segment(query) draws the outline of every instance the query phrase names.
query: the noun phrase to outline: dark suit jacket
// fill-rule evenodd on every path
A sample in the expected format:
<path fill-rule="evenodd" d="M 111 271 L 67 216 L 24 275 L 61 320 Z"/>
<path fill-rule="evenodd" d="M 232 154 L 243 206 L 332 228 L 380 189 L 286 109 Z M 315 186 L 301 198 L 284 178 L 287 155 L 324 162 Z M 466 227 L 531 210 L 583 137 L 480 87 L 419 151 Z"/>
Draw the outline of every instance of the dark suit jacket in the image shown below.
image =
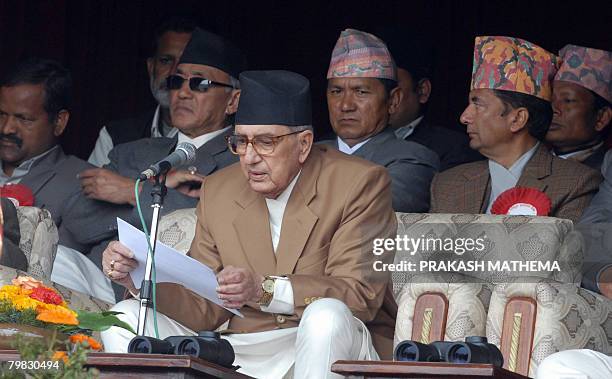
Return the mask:
<path fill-rule="evenodd" d="M 605 145 L 603 145 L 592 154 L 589 156 L 583 161 L 581 163 L 586 165 L 596 170 L 601 170 L 603 161 L 606 154 L 607 149 L 606 149 Z"/>
<path fill-rule="evenodd" d="M 388 128 L 373 137 L 365 144 L 352 154 L 387 168 L 392 180 L 393 209 L 398 212 L 427 212 L 429 208 L 429 189 L 431 181 L 439 166 L 439 159 L 433 151 L 417 143 L 397 139 L 393 131 Z M 338 148 L 337 139 L 322 142 Z"/>
<path fill-rule="evenodd" d="M 440 172 L 456 166 L 460 164 L 487 159 L 479 153 L 469 147 L 469 137 L 464 133 L 447 128 L 431 124 L 425 116 L 415 128 L 412 134 L 404 140 L 416 142 L 427 147 L 437 153 L 440 160 Z"/>
<path fill-rule="evenodd" d="M 612 151 L 609 151 L 605 156 L 602 166 L 602 172 L 604 179 L 591 203 L 582 216 L 578 228 L 582 232 L 585 239 L 586 245 L 585 263 L 583 267 L 584 274 L 582 284 L 586 288 L 599 292 L 597 284 L 597 276 L 602 269 L 612 264 Z"/>
<path fill-rule="evenodd" d="M 143 113 L 135 117 L 120 120 L 110 121 L 106 126 L 107 132 L 111 137 L 114 146 L 125 143 L 145 138 L 151 137 L 151 127 L 156 108 Z"/>
<path fill-rule="evenodd" d="M 97 200 L 89 199 L 81 193 L 71 210 L 71 218 L 65 225 L 79 243 L 93 246 L 116 238 L 117 228 L 116 217 L 119 217 L 139 228 L 141 224 L 136 207 L 126 204 L 119 205 Z M 163 159 L 173 151 L 178 139 L 162 137 L 142 139 L 117 146 L 109 153 L 110 163 L 104 167 L 130 179 L 135 178 L 150 165 Z M 233 133 L 231 128 L 226 132 L 212 139 L 197 150 L 196 155 L 196 162 L 190 165 L 197 167 L 199 175 L 208 175 L 237 161 L 237 156 L 231 154 L 224 139 L 226 135 Z M 161 214 L 166 214 L 178 209 L 195 207 L 198 200 L 173 189 L 169 189 L 165 197 Z M 152 215 L 151 203 L 152 199 L 150 195 L 153 185 L 149 182 L 145 182 L 140 193 L 141 208 L 146 222 L 150 223 Z"/>
<path fill-rule="evenodd" d="M 86 169 L 95 167 L 74 156 L 65 155 L 60 145 L 51 152 L 34 162 L 28 173 L 19 183 L 30 188 L 34 194 L 35 206 L 41 208 L 49 210 L 59 232 L 59 243 L 74 248 L 80 248 L 65 229 L 63 224 L 67 217 L 69 210 L 77 200 L 81 189 L 77 174 Z"/>
<path fill-rule="evenodd" d="M 596 192 L 602 176 L 597 172 L 579 163 L 558 158 L 552 155 L 544 145 L 540 145 L 531 159 L 527 163 L 516 186 L 535 188 L 545 193 L 552 202 L 550 216 L 569 219 L 575 222 L 578 220 Z M 485 212 L 487 207 L 491 189 L 488 161 L 480 161 L 461 165 L 436 175 L 433 179 L 431 189 L 431 213 L 463 213 L 480 214 Z"/>
<path fill-rule="evenodd" d="M 12 202 L 5 198 L 0 198 L 2 214 L 3 225 L 0 225 L 3 234 L 2 243 L 2 250 L 0 253 L 0 265 L 9 267 L 24 271 L 27 271 L 28 267 L 28 261 L 23 251 L 19 248 L 20 238 L 20 229 L 16 209 Z"/>
<path fill-rule="evenodd" d="M 201 298 L 183 287 L 167 283 L 159 283 L 157 293 L 157 306 L 159 311 L 195 330 L 213 330 L 229 318 L 229 329 L 238 332 L 256 332 L 297 326 L 307 305 L 318 298 L 329 297 L 341 300 L 367 325 L 372 334 L 374 345 L 381 357 L 388 359 L 392 357 L 393 334 L 397 309 L 390 287 L 390 274 L 371 269 L 375 259 L 387 263 L 393 261 L 393 253 L 389 252 L 377 257 L 372 252 L 372 238 L 391 238 L 396 235 L 397 224 L 391 205 L 390 181 L 388 173 L 382 168 L 361 159 L 349 157 L 327 146 L 314 146 L 304 165 L 286 206 L 279 243 L 275 254 L 272 245 L 267 207 L 264 197 L 252 191 L 238 164 L 209 176 L 204 184 L 197 210 L 198 222 L 189 255 L 205 264 L 217 272 L 228 265 L 247 268 L 261 275 L 287 275 L 293 288 L 294 314 L 286 316 L 286 321 L 279 321 L 275 314 L 261 311 L 257 304 L 249 302 L 241 310 L 245 317 L 236 317 L 222 308 Z"/>

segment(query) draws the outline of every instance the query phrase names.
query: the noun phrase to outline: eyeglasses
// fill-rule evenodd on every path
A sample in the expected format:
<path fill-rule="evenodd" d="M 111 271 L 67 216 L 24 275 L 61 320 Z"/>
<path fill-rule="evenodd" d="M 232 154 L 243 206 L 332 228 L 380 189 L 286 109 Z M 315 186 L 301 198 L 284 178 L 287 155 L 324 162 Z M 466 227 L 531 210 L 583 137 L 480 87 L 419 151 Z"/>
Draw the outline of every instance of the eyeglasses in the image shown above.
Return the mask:
<path fill-rule="evenodd" d="M 233 86 L 229 84 L 222 83 L 214 81 L 201 77 L 192 77 L 188 79 L 178 75 L 171 75 L 167 77 L 167 88 L 171 90 L 175 90 L 181 88 L 185 80 L 188 80 L 189 88 L 193 91 L 202 92 L 206 92 L 210 88 L 216 86 L 224 87 L 233 88 Z"/>
<path fill-rule="evenodd" d="M 251 144 L 256 153 L 263 156 L 272 154 L 276 146 L 283 137 L 303 132 L 304 130 L 297 131 L 282 135 L 276 136 L 256 136 L 251 139 L 243 135 L 236 135 L 226 136 L 227 143 L 231 152 L 236 155 L 245 155 L 246 153 L 248 144 Z"/>

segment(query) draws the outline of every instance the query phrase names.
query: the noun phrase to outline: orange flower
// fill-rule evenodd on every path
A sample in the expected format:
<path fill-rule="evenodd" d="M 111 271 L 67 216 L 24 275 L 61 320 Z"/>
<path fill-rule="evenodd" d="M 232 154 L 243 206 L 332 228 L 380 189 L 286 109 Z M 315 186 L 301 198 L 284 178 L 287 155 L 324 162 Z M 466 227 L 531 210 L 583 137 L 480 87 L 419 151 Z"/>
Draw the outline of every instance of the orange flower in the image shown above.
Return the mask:
<path fill-rule="evenodd" d="M 68 362 L 68 357 L 65 351 L 55 351 L 51 359 L 55 361 L 57 361 L 61 359 L 66 365 Z"/>
<path fill-rule="evenodd" d="M 75 313 L 67 309 L 59 307 L 54 308 L 56 309 L 47 309 L 43 310 L 37 315 L 36 319 L 42 321 L 57 324 L 78 325 L 78 321 Z"/>
<path fill-rule="evenodd" d="M 83 334 L 76 334 L 70 336 L 70 342 L 74 344 L 86 342 L 90 348 L 96 350 L 100 350 L 103 346 L 97 341 L 93 338 Z"/>
<path fill-rule="evenodd" d="M 18 286 L 24 289 L 29 290 L 30 290 L 43 286 L 42 282 L 33 278 L 29 276 L 20 276 L 17 278 L 12 280 L 13 285 Z"/>

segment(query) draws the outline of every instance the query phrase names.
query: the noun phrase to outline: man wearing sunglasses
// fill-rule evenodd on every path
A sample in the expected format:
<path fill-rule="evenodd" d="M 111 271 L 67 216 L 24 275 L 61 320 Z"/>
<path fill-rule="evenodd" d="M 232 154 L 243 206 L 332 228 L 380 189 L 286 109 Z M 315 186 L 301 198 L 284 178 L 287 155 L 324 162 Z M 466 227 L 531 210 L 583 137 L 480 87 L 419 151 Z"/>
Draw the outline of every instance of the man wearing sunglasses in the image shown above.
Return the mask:
<path fill-rule="evenodd" d="M 390 116 L 397 111 L 401 98 L 401 93 L 397 85 L 397 69 L 392 57 L 383 41 L 371 34 L 351 29 L 342 32 L 333 51 L 328 72 L 327 98 L 330 122 L 337 136 L 336 140 L 325 142 L 333 145 L 346 154 L 354 155 L 385 167 L 391 176 L 394 211 L 402 212 L 427 212 L 429 208 L 429 189 L 431 181 L 439 166 L 439 158 L 435 152 L 418 143 L 398 139 L 389 127 Z"/>
<path fill-rule="evenodd" d="M 81 178 L 82 193 L 74 207 L 74 216 L 66 226 L 81 244 L 95 245 L 88 257 L 101 266 L 101 253 L 109 240 L 116 238 L 116 217 L 120 217 L 136 226 L 141 227 L 134 192 L 135 178 L 150 165 L 161 160 L 173 152 L 178 142 L 191 142 L 197 149 L 195 162 L 188 167 L 183 167 L 166 175 L 166 185 L 169 189 L 164 201 L 163 215 L 178 209 L 195 207 L 201 183 L 204 177 L 237 161 L 237 157 L 230 152 L 225 141 L 225 136 L 232 134 L 233 116 L 237 109 L 240 91 L 237 77 L 244 67 L 244 57 L 234 45 L 220 36 L 196 28 L 180 59 L 176 73 L 168 77 L 167 84 L 170 91 L 170 111 L 173 125 L 179 131 L 176 137 L 146 138 L 116 146 L 109 154 L 110 163 L 105 167 L 127 184 L 123 184 L 87 177 Z M 152 182 L 140 183 L 140 201 L 145 220 L 150 221 L 152 212 L 150 207 Z M 100 192 L 99 187 L 107 188 Z"/>
<path fill-rule="evenodd" d="M 170 118 L 170 102 L 169 91 L 166 85 L 166 78 L 175 71 L 180 57 L 196 26 L 196 22 L 190 18 L 178 17 L 173 17 L 166 20 L 158 26 L 153 41 L 152 55 L 146 61 L 148 75 L 151 94 L 157 103 L 156 107 L 134 117 L 110 122 L 100 130 L 94 149 L 89 157 L 88 162 L 100 168 L 109 162 L 108 154 L 114 146 L 142 138 L 174 137 L 178 131 L 173 128 Z"/>
<path fill-rule="evenodd" d="M 235 133 L 227 138 L 230 149 L 240 157 L 240 165 L 233 165 L 206 178 L 197 211 L 198 220 L 195 239 L 188 254 L 216 271 L 219 285 L 217 293 L 226 308 L 240 309 L 245 317 L 239 317 L 184 288 L 170 283 L 157 286 L 158 331 L 160 339 L 172 335 L 193 335 L 194 331 L 214 330 L 228 320 L 231 333 L 223 335 L 233 346 L 241 372 L 259 378 L 282 378 L 292 369 L 294 378 L 339 378 L 329 368 L 337 359 L 368 359 L 391 358 L 395 314 L 397 309 L 390 290 L 389 275 L 371 269 L 376 258 L 386 262 L 393 259 L 392 252 L 378 257 L 372 254 L 373 239 L 394 237 L 397 227 L 391 203 L 390 177 L 385 169 L 364 160 L 350 157 L 324 145 L 313 146 L 309 82 L 304 76 L 286 71 L 247 71 L 240 75 L 242 92 Z M 105 251 L 103 261 L 106 268 L 114 261 L 112 278 L 133 291 L 134 287 L 129 273 L 134 265 L 130 251 L 118 242 L 112 242 Z M 112 327 L 101 334 L 107 351 L 124 352 L 133 334 Z M 139 302 L 127 299 L 112 308 L 124 313 L 118 317 L 136 326 Z M 147 334 L 155 327 L 149 322 Z"/>

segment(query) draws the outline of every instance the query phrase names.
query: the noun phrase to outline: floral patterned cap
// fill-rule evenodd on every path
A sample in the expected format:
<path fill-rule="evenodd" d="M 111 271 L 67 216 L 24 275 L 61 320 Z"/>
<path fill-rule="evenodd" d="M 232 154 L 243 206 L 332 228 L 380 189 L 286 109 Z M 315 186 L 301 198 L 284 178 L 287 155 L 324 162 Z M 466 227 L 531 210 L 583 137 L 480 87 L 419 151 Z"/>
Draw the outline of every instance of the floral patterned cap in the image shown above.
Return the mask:
<path fill-rule="evenodd" d="M 491 89 L 512 91 L 532 95 L 547 101 L 551 101 L 552 89 L 552 81 L 558 69 L 559 61 L 557 56 L 530 42 L 518 38 L 502 36 L 478 36 L 475 41 L 471 89 Z"/>
<path fill-rule="evenodd" d="M 608 101 L 612 103 L 612 52 L 591 48 L 573 45 L 566 45 L 559 53 L 563 61 L 561 66 L 554 79 L 560 81 L 567 81 L 579 85 L 596 93 Z"/>

